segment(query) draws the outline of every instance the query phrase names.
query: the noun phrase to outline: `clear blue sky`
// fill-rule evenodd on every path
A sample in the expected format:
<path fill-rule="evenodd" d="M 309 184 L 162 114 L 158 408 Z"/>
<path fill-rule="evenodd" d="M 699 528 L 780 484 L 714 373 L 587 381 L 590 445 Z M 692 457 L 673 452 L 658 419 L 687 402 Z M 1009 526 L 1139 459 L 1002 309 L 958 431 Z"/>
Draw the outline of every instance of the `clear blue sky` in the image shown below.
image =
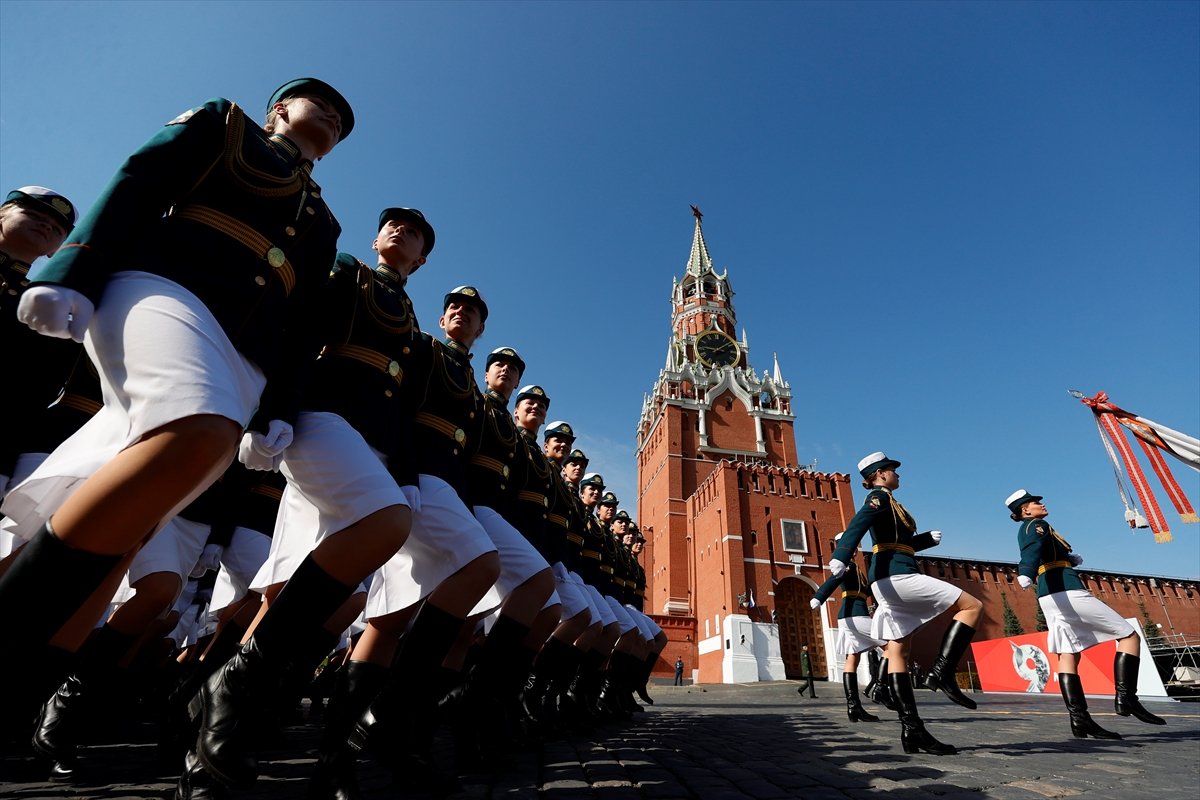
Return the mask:
<path fill-rule="evenodd" d="M 479 286 L 493 310 L 480 350 L 516 345 L 553 399 L 550 416 L 574 423 L 597 468 L 631 509 L 635 504 L 635 427 L 643 400 L 665 360 L 671 280 L 682 273 L 692 237 L 691 203 L 705 211 L 705 234 L 718 269 L 728 269 L 756 370 L 770 369 L 774 351 L 794 392 L 799 457 L 825 471 L 852 472 L 859 457 L 879 448 L 904 461 L 902 497 L 922 527 L 943 529 L 945 555 L 1016 560 L 1015 532 L 1001 501 L 1018 486 L 1046 495 L 1053 522 L 1093 567 L 1191 577 L 1200 575 L 1200 526 L 1173 523 L 1174 543 L 1156 545 L 1147 531 L 1130 533 L 1090 413 L 1065 392 L 1107 390 L 1118 405 L 1194 435 L 1200 432 L 1200 9 L 1196 2 L 1142 3 L 285 3 L 0 3 L 0 187 L 48 184 L 87 207 L 125 156 L 167 120 L 213 96 L 228 96 L 258 114 L 278 83 L 311 74 L 337 85 L 356 107 L 356 131 L 314 172 L 345 231 L 341 247 L 368 260 L 378 209 L 394 204 L 420 206 L 438 230 L 438 246 L 410 288 L 425 328 L 435 327 L 443 291 L 462 282 Z M 1176 471 L 1195 505 L 1200 499 L 1198 474 L 1180 465 Z"/>

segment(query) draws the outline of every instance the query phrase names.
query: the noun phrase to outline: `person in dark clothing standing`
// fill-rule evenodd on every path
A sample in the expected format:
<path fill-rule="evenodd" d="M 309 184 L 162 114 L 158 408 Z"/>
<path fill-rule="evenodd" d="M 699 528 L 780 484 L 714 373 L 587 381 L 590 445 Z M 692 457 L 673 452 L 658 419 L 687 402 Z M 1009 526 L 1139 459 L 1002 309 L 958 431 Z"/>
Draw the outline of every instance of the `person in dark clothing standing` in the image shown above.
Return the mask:
<path fill-rule="evenodd" d="M 803 645 L 801 652 L 801 670 L 805 680 L 805 685 L 798 687 L 797 691 L 802 697 L 807 691 L 811 699 L 816 699 L 814 680 L 812 671 L 812 667 L 807 645 Z"/>
<path fill-rule="evenodd" d="M 683 686 L 683 681 L 684 663 L 681 658 L 678 657 L 674 665 L 675 672 L 674 681 L 674 686 Z"/>

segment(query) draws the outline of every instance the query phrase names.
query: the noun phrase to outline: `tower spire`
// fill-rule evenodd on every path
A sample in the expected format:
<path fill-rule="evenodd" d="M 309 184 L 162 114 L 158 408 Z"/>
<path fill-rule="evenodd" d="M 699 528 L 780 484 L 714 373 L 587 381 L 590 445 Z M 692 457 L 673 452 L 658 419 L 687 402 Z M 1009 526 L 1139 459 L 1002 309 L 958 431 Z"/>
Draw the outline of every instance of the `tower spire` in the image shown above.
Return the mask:
<path fill-rule="evenodd" d="M 713 264 L 702 231 L 702 213 L 697 206 L 692 205 L 691 209 L 696 221 L 692 247 L 687 266 L 687 272 L 695 276 L 699 276 L 713 271 Z"/>

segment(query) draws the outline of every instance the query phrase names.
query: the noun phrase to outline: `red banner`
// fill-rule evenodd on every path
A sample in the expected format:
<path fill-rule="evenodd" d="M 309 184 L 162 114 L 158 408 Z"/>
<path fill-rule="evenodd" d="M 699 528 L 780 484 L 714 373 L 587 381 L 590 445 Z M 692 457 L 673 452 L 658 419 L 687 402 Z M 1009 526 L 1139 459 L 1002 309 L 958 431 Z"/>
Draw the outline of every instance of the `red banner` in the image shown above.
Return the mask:
<path fill-rule="evenodd" d="M 1058 694 L 1060 690 L 1057 678 L 1057 658 L 1047 649 L 1047 632 L 973 642 L 971 645 L 982 690 L 986 692 L 1025 692 Z M 1113 660 L 1116 649 L 1116 641 L 1108 641 L 1090 648 L 1079 655 L 1078 673 L 1085 692 L 1089 694 L 1112 694 L 1114 690 Z"/>

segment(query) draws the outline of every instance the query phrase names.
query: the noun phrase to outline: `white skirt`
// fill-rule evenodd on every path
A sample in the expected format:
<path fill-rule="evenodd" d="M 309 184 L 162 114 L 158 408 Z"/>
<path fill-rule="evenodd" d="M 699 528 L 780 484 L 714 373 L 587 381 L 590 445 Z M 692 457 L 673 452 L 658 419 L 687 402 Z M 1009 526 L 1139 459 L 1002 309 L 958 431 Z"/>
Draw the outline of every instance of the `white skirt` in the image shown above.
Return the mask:
<path fill-rule="evenodd" d="M 854 616 L 838 619 L 838 640 L 837 644 L 838 654 L 842 656 L 866 652 L 876 647 L 881 647 L 885 645 L 886 641 L 874 638 L 872 634 L 872 618 L 867 616 Z"/>
<path fill-rule="evenodd" d="M 564 564 L 560 561 L 552 565 L 556 587 L 555 593 L 544 607 L 560 603 L 562 607 L 560 619 L 564 620 L 573 618 L 585 610 L 590 612 L 591 605 L 579 579 L 567 570 Z"/>
<path fill-rule="evenodd" d="M 82 482 L 115 456 L 148 433 L 170 422 L 197 415 L 222 415 L 244 429 L 256 410 L 266 381 L 262 371 L 234 347 L 211 312 L 194 294 L 173 281 L 148 273 L 131 271 L 115 273 L 109 280 L 84 338 L 87 354 L 97 366 L 105 406 L 52 453 L 26 480 L 10 489 L 1 511 L 16 521 L 15 535 L 28 540 Z"/>
<path fill-rule="evenodd" d="M 635 623 L 639 631 L 648 642 L 652 640 L 661 632 L 661 628 L 651 620 L 643 613 L 630 605 L 626 604 L 625 608 Z"/>
<path fill-rule="evenodd" d="M 187 583 L 191 572 L 204 550 L 212 525 L 192 521 L 176 516 L 164 525 L 162 529 L 139 550 L 131 563 L 128 573 L 130 585 L 151 574 L 162 572 L 173 573 L 181 579 L 181 585 Z"/>
<path fill-rule="evenodd" d="M 496 547 L 500 558 L 501 573 L 492 591 L 485 595 L 471 612 L 471 616 L 491 610 L 502 604 L 516 588 L 538 573 L 549 569 L 549 565 L 532 544 L 497 512 L 489 507 L 476 506 L 473 511 L 475 517 Z"/>
<path fill-rule="evenodd" d="M 592 615 L 592 622 L 600 621 L 603 627 L 617 623 L 617 618 L 604 595 L 601 594 L 597 588 L 585 582 L 584 587 L 587 592 L 591 601 Z"/>
<path fill-rule="evenodd" d="M 638 627 L 626 608 L 621 602 L 611 596 L 605 595 L 603 597 L 608 604 L 614 615 L 618 624 L 618 630 L 622 635 L 638 629 Z"/>
<path fill-rule="evenodd" d="M 1052 653 L 1078 653 L 1100 643 L 1124 638 L 1134 633 L 1134 628 L 1107 605 L 1085 590 L 1076 589 L 1051 593 L 1038 599 L 1048 627 L 1047 646 Z"/>
<path fill-rule="evenodd" d="M 394 505 L 408 506 L 415 512 L 420 503 L 416 487 L 400 487 L 387 469 L 385 456 L 371 447 L 359 433 L 339 415 L 327 412 L 302 412 L 297 419 L 292 443 L 284 452 L 280 470 L 288 480 L 281 499 L 269 555 L 250 584 L 252 590 L 261 592 L 271 585 L 286 582 L 312 550 L 324 539 L 347 528 L 375 512 Z"/>
<path fill-rule="evenodd" d="M 27 538 L 18 535 L 14 532 L 19 527 L 16 521 L 5 516 L 0 522 L 0 559 L 5 558 L 17 550 L 27 542 Z M 9 485 L 14 487 L 32 474 L 48 457 L 49 453 L 24 453 L 17 457 Z M 27 530 L 31 534 L 34 530 Z"/>
<path fill-rule="evenodd" d="M 210 607 L 210 613 L 214 614 L 245 597 L 257 572 L 265 562 L 270 552 L 271 539 L 263 533 L 240 526 L 235 528 L 230 540 L 221 555 L 221 566 L 214 585 Z"/>
<path fill-rule="evenodd" d="M 893 641 L 906 637 L 953 605 L 962 594 L 962 590 L 944 581 L 921 574 L 904 574 L 881 579 L 873 583 L 871 588 L 878 605 L 871 624 L 871 637 L 881 641 Z"/>
<path fill-rule="evenodd" d="M 270 540 L 267 556 L 250 582 L 250 591 L 262 593 L 272 585 L 287 583 L 306 557 L 314 550 L 320 540 L 321 516 L 319 509 L 289 482 L 282 493 L 274 532 Z M 406 487 L 411 506 L 416 503 L 417 487 Z M 365 591 L 370 581 L 370 575 L 359 586 L 357 591 Z"/>
<path fill-rule="evenodd" d="M 445 580 L 480 556 L 496 551 L 496 547 L 475 517 L 467 508 L 455 490 L 443 479 L 422 473 L 419 477 L 420 508 L 414 510 L 411 534 L 404 546 L 375 573 L 368 594 L 365 616 L 369 619 L 407 609 L 428 596 Z"/>
<path fill-rule="evenodd" d="M 293 442 L 284 452 L 280 470 L 288 480 L 289 487 L 293 486 L 319 511 L 318 528 L 314 533 L 318 543 L 328 536 L 341 531 L 375 512 L 394 505 L 413 506 L 415 497 L 398 485 L 386 466 L 386 456 L 369 445 L 360 433 L 338 414 L 307 411 L 298 415 Z M 277 521 L 276 532 L 281 529 Z"/>

